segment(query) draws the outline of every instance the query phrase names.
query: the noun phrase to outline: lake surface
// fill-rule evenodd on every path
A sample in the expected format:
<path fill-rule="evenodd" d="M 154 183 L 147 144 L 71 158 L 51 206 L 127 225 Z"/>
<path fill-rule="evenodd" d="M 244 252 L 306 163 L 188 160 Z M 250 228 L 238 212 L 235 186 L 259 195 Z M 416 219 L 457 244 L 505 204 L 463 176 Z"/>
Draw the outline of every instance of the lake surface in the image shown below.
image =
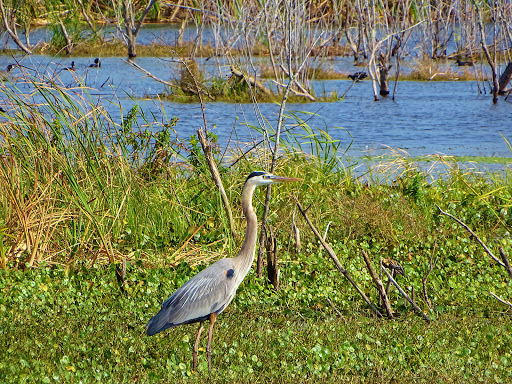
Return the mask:
<path fill-rule="evenodd" d="M 441 154 L 459 156 L 483 156 L 512 157 L 511 153 L 501 135 L 512 141 L 512 97 L 507 101 L 502 98 L 496 106 L 492 104 L 490 95 L 480 95 L 475 82 L 399 82 L 395 103 L 388 99 L 377 102 L 373 101 L 371 81 L 366 80 L 355 84 L 343 101 L 324 103 L 288 104 L 287 109 L 296 113 L 314 129 L 327 130 L 334 139 L 341 140 L 343 151 L 350 146 L 347 156 L 357 158 L 368 155 L 373 156 L 390 153 L 389 147 L 404 149 L 410 156 Z M 59 79 L 63 86 L 72 87 L 82 82 L 90 87 L 91 97 L 106 106 L 113 117 L 123 118 L 116 103 L 122 105 L 124 114 L 136 103 L 147 113 L 153 113 L 157 120 L 164 118 L 159 102 L 149 98 L 166 91 L 166 86 L 146 76 L 118 57 L 102 58 L 102 68 L 88 68 L 93 58 L 57 58 L 38 55 L 17 58 L 27 71 L 35 75 Z M 234 146 L 260 140 L 262 135 L 247 126 L 258 125 L 262 115 L 275 128 L 279 106 L 271 103 L 262 103 L 257 106 L 208 102 L 206 106 L 206 117 L 209 129 L 219 135 L 221 144 L 226 144 L 231 137 L 230 145 Z M 176 115 L 179 119 L 176 130 L 181 138 L 193 135 L 198 128 L 204 125 L 201 109 L 198 104 L 188 104 L 163 102 L 165 113 L 169 119 Z M 164 59 L 141 57 L 136 60 L 137 64 L 164 80 L 175 78 L 179 69 L 173 58 Z M 314 86 L 317 95 L 334 91 L 340 96 L 352 85 L 350 80 L 315 81 Z M 225 77 L 229 72 L 229 67 L 221 60 L 210 60 L 199 63 L 209 73 L 215 73 Z M 0 69 L 15 61 L 12 57 L 0 55 Z M 21 75 L 21 69 L 17 68 L 8 74 L 16 84 L 16 77 Z M 61 71 L 75 60 L 76 72 Z M 0 102 L 4 109 L 9 109 L 4 95 L 0 93 Z M 30 92 L 30 86 L 18 84 L 20 92 Z M 294 124 L 294 119 L 287 119 L 286 124 Z M 349 58 L 345 65 L 352 65 Z"/>

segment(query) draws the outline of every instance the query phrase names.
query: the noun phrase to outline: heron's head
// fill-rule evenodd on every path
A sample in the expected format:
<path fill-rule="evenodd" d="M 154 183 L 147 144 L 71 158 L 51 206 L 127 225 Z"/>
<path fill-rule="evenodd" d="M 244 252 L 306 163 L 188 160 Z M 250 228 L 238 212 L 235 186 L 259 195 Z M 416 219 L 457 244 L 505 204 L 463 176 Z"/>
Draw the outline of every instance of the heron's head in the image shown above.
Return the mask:
<path fill-rule="evenodd" d="M 275 183 L 292 182 L 301 181 L 301 179 L 296 178 L 292 178 L 274 175 L 270 173 L 262 171 L 255 171 L 250 174 L 247 178 L 245 182 L 246 185 L 249 184 L 256 186 L 266 185 Z"/>

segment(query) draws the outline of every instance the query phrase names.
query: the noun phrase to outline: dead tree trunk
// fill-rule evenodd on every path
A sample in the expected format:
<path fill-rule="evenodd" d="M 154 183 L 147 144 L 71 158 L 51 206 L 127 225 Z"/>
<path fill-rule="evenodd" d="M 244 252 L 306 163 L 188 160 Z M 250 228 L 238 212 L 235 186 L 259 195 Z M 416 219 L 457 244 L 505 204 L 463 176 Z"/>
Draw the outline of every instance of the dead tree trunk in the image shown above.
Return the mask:
<path fill-rule="evenodd" d="M 156 0 L 150 0 L 148 4 L 137 21 L 135 19 L 136 10 L 133 8 L 140 5 L 140 3 L 134 5 L 133 1 L 125 0 L 119 0 L 119 3 L 124 21 L 124 32 L 120 24 L 118 26 L 119 30 L 123 33 L 127 43 L 128 53 L 129 60 L 137 56 L 136 51 L 136 39 L 144 21 L 153 6 L 156 2 Z"/>
<path fill-rule="evenodd" d="M 380 95 L 385 97 L 389 95 L 389 70 L 393 66 L 389 65 L 388 55 L 380 52 L 379 59 L 379 66 L 378 64 L 379 71 L 379 77 Z"/>
<path fill-rule="evenodd" d="M 499 89 L 498 94 L 500 95 L 504 95 L 510 92 L 512 89 L 506 89 L 507 85 L 511 81 L 512 77 L 512 62 L 509 62 L 505 70 L 502 74 L 499 79 Z"/>
<path fill-rule="evenodd" d="M 488 63 L 491 69 L 493 82 L 492 92 L 493 98 L 493 104 L 497 104 L 498 100 L 499 83 L 498 82 L 497 73 L 495 63 L 489 52 L 487 47 L 484 26 L 482 19 L 481 10 L 477 7 L 478 22 L 478 26 L 480 33 L 480 42 Z"/>
<path fill-rule="evenodd" d="M 18 47 L 26 53 L 30 55 L 32 52 L 29 47 L 24 44 L 18 36 L 16 26 L 16 18 L 13 9 L 8 9 L 10 8 L 5 9 L 3 0 L 0 0 L 0 10 L 2 21 L 3 26 L 9 35 L 13 40 Z M 6 12 L 9 11 L 9 14 Z"/>

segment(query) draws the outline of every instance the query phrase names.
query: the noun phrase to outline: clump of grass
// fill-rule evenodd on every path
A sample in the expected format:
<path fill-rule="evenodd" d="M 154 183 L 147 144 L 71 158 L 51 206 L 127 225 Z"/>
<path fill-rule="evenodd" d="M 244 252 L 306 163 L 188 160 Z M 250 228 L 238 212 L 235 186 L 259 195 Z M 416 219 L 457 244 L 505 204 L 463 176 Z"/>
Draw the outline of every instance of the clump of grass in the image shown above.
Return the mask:
<path fill-rule="evenodd" d="M 143 44 L 137 45 L 137 56 L 142 57 L 166 57 L 170 56 L 185 57 L 191 56 L 192 52 L 197 56 L 209 57 L 215 53 L 215 49 L 210 42 L 201 45 L 197 47 L 194 42 L 184 42 L 180 45 L 154 42 L 150 44 Z M 98 52 L 104 57 L 123 57 L 127 55 L 127 48 L 125 43 L 119 39 L 114 39 L 107 41 L 99 37 L 95 37 L 87 40 L 81 41 L 74 46 L 71 55 L 80 57 L 98 56 Z M 35 48 L 34 53 L 52 55 L 64 54 L 64 52 L 55 45 L 43 44 Z"/>
<path fill-rule="evenodd" d="M 263 103 L 280 102 L 283 94 L 272 91 L 269 86 L 266 91 L 252 85 L 246 79 L 235 76 L 225 77 L 215 77 L 205 80 L 203 72 L 199 71 L 194 78 L 188 70 L 182 70 L 179 79 L 175 79 L 171 81 L 174 85 L 168 89 L 167 93 L 159 96 L 163 99 L 187 103 L 200 101 L 199 92 L 203 101 L 211 101 L 231 103 L 250 103 L 254 102 Z M 338 101 L 337 94 L 334 92 L 315 97 L 316 102 L 330 102 Z M 305 103 L 312 101 L 306 97 L 291 93 L 287 100 L 291 103 Z"/>
<path fill-rule="evenodd" d="M 400 80 L 419 81 L 472 81 L 477 80 L 477 77 L 475 71 L 472 67 L 455 67 L 455 70 L 450 63 L 429 59 L 424 59 L 413 65 L 412 71 L 407 74 L 400 74 Z M 478 76 L 478 80 L 485 80 L 487 79 L 481 72 Z"/>
<path fill-rule="evenodd" d="M 309 70 L 308 74 L 308 78 L 318 80 L 329 80 L 346 79 L 349 77 L 345 73 L 337 71 L 332 68 L 325 68 L 321 65 L 319 65 L 315 68 Z M 259 66 L 260 76 L 261 78 L 270 79 L 275 78 L 275 73 L 273 69 L 270 65 L 260 64 Z M 282 70 L 278 68 L 277 72 L 278 76 L 282 76 L 283 74 Z"/>

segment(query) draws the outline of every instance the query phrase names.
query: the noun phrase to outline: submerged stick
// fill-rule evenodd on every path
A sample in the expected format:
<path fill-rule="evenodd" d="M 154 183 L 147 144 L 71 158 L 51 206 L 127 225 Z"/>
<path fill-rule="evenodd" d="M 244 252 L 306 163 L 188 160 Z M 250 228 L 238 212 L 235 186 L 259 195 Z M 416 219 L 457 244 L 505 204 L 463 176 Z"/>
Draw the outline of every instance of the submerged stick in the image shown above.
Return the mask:
<path fill-rule="evenodd" d="M 411 304 L 416 312 L 422 315 L 422 316 L 425 320 L 430 322 L 430 320 L 428 317 L 409 296 L 398 284 L 393 278 L 389 272 L 385 269 L 383 269 L 386 274 L 390 280 L 395 286 L 406 300 Z"/>
<path fill-rule="evenodd" d="M 313 232 L 320 241 L 322 245 L 325 249 L 335 264 L 338 269 L 345 277 L 357 291 L 360 295 L 367 303 L 377 316 L 381 319 L 382 315 L 376 307 L 364 293 L 357 284 L 351 277 L 347 270 L 342 266 L 339 260 L 333 250 L 329 244 L 325 242 L 320 234 L 314 226 L 307 215 L 307 210 L 304 210 L 299 201 L 295 198 L 298 209 L 304 217 Z"/>

